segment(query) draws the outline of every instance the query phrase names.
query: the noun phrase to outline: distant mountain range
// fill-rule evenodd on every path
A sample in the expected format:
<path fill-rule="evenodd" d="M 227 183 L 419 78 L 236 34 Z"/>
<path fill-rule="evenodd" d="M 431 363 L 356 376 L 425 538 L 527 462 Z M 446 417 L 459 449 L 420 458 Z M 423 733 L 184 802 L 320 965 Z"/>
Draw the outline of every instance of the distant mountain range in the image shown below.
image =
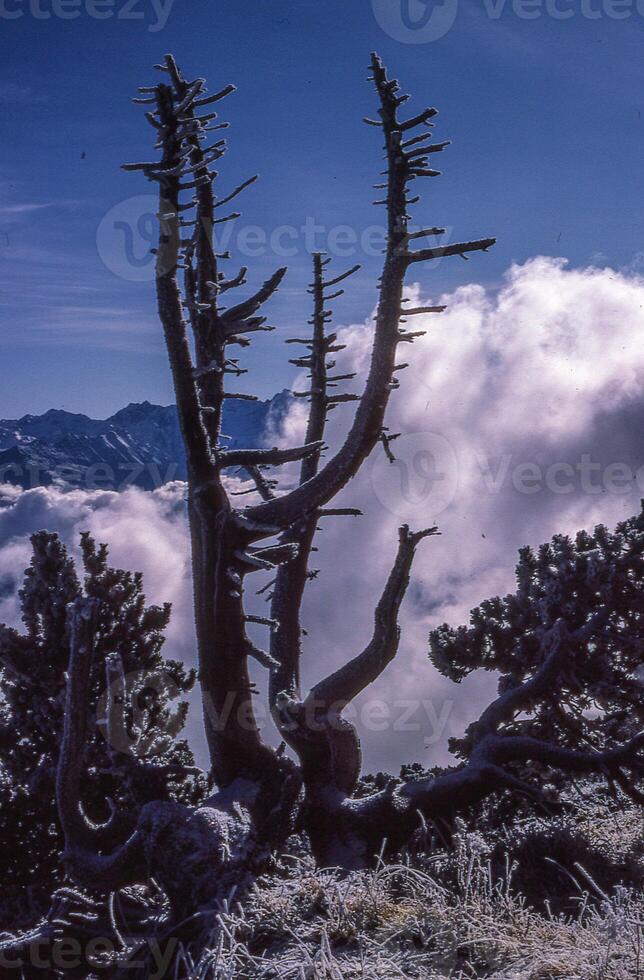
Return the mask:
<path fill-rule="evenodd" d="M 90 489 L 122 490 L 131 485 L 150 490 L 173 480 L 183 480 L 186 476 L 186 464 L 175 406 L 160 406 L 146 402 L 130 404 L 106 420 L 96 420 L 84 415 L 53 409 L 39 416 L 28 415 L 16 420 L 0 420 L 0 483 L 9 483 L 26 489 L 41 486 L 57 485 Z M 287 412 L 292 396 L 287 390 L 266 401 L 226 401 L 222 431 L 230 438 L 225 443 L 231 447 L 258 448 L 270 424 L 278 424 Z"/>

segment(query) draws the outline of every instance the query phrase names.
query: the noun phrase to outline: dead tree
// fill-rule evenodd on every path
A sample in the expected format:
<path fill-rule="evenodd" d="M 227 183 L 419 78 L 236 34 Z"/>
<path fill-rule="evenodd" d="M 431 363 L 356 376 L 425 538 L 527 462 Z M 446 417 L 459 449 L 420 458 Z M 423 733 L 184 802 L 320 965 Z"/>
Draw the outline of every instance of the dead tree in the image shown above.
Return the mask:
<path fill-rule="evenodd" d="M 253 332 L 270 329 L 261 310 L 284 278 L 281 268 L 249 298 L 223 305 L 246 281 L 246 268 L 230 277 L 221 272 L 215 229 L 235 214 L 219 212 L 255 179 L 246 180 L 227 196 L 216 197 L 214 163 L 224 154 L 224 142 L 216 136 L 223 127 L 212 108 L 234 90 L 231 85 L 209 96 L 203 80 L 187 81 L 170 55 L 160 67 L 165 79 L 134 100 L 148 106 L 147 118 L 156 131 L 161 160 L 126 165 L 159 185 L 158 301 L 186 449 L 199 670 L 212 771 L 220 791 L 198 811 L 168 803 L 147 804 L 130 839 L 108 854 L 101 851 L 96 828 L 89 826 L 78 804 L 86 721 L 83 706 L 92 639 L 91 610 L 81 604 L 72 613 L 72 657 L 58 797 L 70 871 L 78 881 L 117 888 L 151 875 L 166 889 L 176 915 L 215 908 L 233 885 L 242 889 L 289 832 L 297 815 L 321 864 L 355 868 L 366 867 L 386 843 L 390 850 L 400 849 L 418 829 L 420 817 L 437 820 L 504 788 L 539 796 L 513 773 L 514 764 L 530 760 L 575 771 L 613 771 L 638 758 L 644 735 L 604 751 L 581 751 L 506 732 L 504 727 L 546 683 L 570 644 L 584 641 L 555 622 L 541 637 L 533 673 L 484 711 L 468 761 L 440 776 L 390 787 L 361 800 L 352 798 L 360 770 L 360 747 L 356 731 L 343 717 L 343 709 L 381 674 L 398 650 L 398 612 L 407 587 L 416 547 L 436 531 L 401 528 L 397 557 L 376 609 L 373 635 L 367 646 L 305 695 L 300 689 L 301 635 L 300 609 L 316 530 L 321 520 L 354 514 L 330 505 L 379 442 L 392 453 L 384 416 L 390 395 L 398 386 L 398 349 L 419 335 L 404 324 L 416 314 L 442 311 L 439 307 L 409 308 L 402 297 L 407 272 L 437 258 L 488 250 L 494 239 L 418 248 L 419 242 L 440 234 L 442 229 L 409 230 L 410 183 L 438 175 L 429 162 L 447 144 L 432 142 L 433 108 L 401 119 L 406 99 L 374 54 L 370 68 L 379 103 L 378 118 L 365 120 L 384 138 L 386 165 L 381 203 L 387 214 L 387 238 L 368 377 L 361 396 L 336 393 L 333 356 L 341 347 L 330 325 L 328 304 L 354 269 L 334 275 L 321 254 L 314 257 L 312 334 L 292 340 L 306 349 L 293 363 L 311 373 L 307 442 L 296 449 L 231 450 L 222 445 L 222 407 L 226 397 L 247 397 L 227 391 L 226 380 L 241 371 L 230 347 L 246 347 Z M 258 570 L 274 570 L 269 650 L 258 649 L 248 636 L 244 594 L 247 578 Z M 269 670 L 269 698 L 279 730 L 297 758 L 297 765 L 263 742 L 254 712 L 249 656 Z M 333 457 L 323 462 L 326 417 L 338 404 L 356 400 L 356 412 L 345 441 Z M 226 485 L 226 472 L 248 470 L 261 499 L 242 510 L 234 507 Z M 302 462 L 298 486 L 279 494 L 264 470 L 288 462 Z"/>
<path fill-rule="evenodd" d="M 380 60 L 374 55 L 371 68 L 380 106 L 378 127 L 384 137 L 387 161 L 385 191 L 388 237 L 376 320 L 371 370 L 362 397 L 330 393 L 327 358 L 338 348 L 333 334 L 325 335 L 330 291 L 351 273 L 325 279 L 326 260 L 315 258 L 313 337 L 301 339 L 311 353 L 295 362 L 312 369 L 311 406 L 307 444 L 291 450 L 229 451 L 221 443 L 221 422 L 224 399 L 241 396 L 226 389 L 227 376 L 239 370 L 229 351 L 232 346 L 246 346 L 253 331 L 270 329 L 261 310 L 279 286 L 287 270 L 281 268 L 250 297 L 226 306 L 221 302 L 246 282 L 246 269 L 229 278 L 219 270 L 223 256 L 217 253 L 216 229 L 237 214 L 220 213 L 254 178 L 222 198 L 216 197 L 214 163 L 225 153 L 223 138 L 203 146 L 222 127 L 211 108 L 234 90 L 230 85 L 209 97 L 203 79 L 187 81 L 170 55 L 160 67 L 167 79 L 134 100 L 151 106 L 147 116 L 157 133 L 161 161 L 126 165 L 159 184 L 161 232 L 157 254 L 157 293 L 188 461 L 188 484 L 199 666 L 213 774 L 220 786 L 228 786 L 241 777 L 260 782 L 280 769 L 281 763 L 262 741 L 254 713 L 247 658 L 254 657 L 271 671 L 271 700 L 275 706 L 286 697 L 298 696 L 299 608 L 307 576 L 309 552 L 317 521 L 385 434 L 385 412 L 391 391 L 396 387 L 398 345 L 414 340 L 414 334 L 401 328 L 401 320 L 420 311 L 403 308 L 403 288 L 408 269 L 435 258 L 489 249 L 493 238 L 414 251 L 411 245 L 421 238 L 440 234 L 439 228 L 409 233 L 410 182 L 438 174 L 429 168 L 430 155 L 447 145 L 431 141 L 432 108 L 402 122 L 398 114 L 407 97 L 399 95 L 397 82 L 389 81 Z M 271 652 L 259 651 L 248 637 L 244 597 L 245 578 L 257 569 L 277 568 Z M 339 403 L 356 399 L 358 410 L 343 447 L 320 468 L 326 413 Z M 246 467 L 255 479 L 262 501 L 243 510 L 233 508 L 223 477 L 228 469 Z M 291 493 L 275 496 L 261 472 L 266 467 L 302 459 L 302 481 Z M 392 578 L 403 583 L 419 537 L 407 534 Z M 356 667 L 355 693 L 374 678 L 373 666 Z M 183 271 L 183 289 L 178 282 L 178 269 Z M 281 534 L 279 543 L 265 543 Z"/>

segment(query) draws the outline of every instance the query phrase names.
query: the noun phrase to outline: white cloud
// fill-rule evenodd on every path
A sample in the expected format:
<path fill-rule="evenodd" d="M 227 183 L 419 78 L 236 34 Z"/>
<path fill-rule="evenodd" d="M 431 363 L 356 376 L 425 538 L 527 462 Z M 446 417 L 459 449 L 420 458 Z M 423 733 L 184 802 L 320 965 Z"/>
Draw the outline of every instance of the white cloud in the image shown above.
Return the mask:
<path fill-rule="evenodd" d="M 0 206 L 0 216 L 5 217 L 20 216 L 30 214 L 44 210 L 72 205 L 76 205 L 83 202 L 72 199 L 65 199 L 41 203 L 31 202 L 26 202 Z"/>
<path fill-rule="evenodd" d="M 0 487 L 0 621 L 20 629 L 20 609 L 17 593 L 31 556 L 30 535 L 43 528 L 58 533 L 78 563 L 79 575 L 81 571 L 79 542 L 81 531 L 89 531 L 97 542 L 109 544 L 111 565 L 143 572 L 147 602 L 161 604 L 169 600 L 174 607 L 166 635 L 165 655 L 196 666 L 189 550 L 185 502 L 186 488 L 182 482 L 173 482 L 150 493 L 133 487 L 121 493 L 83 490 L 62 491 L 57 488 L 39 488 L 22 492 L 6 485 Z M 191 698 L 193 706 L 187 730 L 201 763 L 206 764 L 198 691 Z"/>
<path fill-rule="evenodd" d="M 54 488 L 38 488 L 20 493 L 4 486 L 0 498 L 0 576 L 11 576 L 19 583 L 30 556 L 29 535 L 43 528 L 57 532 L 75 557 L 79 556 L 80 532 L 89 531 L 97 541 L 109 543 L 111 563 L 116 566 L 142 571 L 148 600 L 157 603 L 172 601 L 175 607 L 168 635 L 168 647 L 174 655 L 192 661 L 194 657 L 192 633 L 190 586 L 188 572 L 188 543 L 185 524 L 185 486 L 181 483 L 171 483 L 151 493 L 132 488 L 122 493 L 75 490 L 64 492 Z M 0 618 L 14 626 L 20 621 L 16 594 L 6 597 L 0 608 Z"/>
<path fill-rule="evenodd" d="M 607 269 L 568 270 L 562 260 L 538 258 L 510 270 L 502 287 L 494 295 L 473 284 L 439 299 L 450 307 L 445 315 L 413 317 L 413 329 L 428 330 L 410 349 L 402 345 L 400 358 L 411 366 L 401 373 L 402 390 L 393 394 L 387 420 L 390 431 L 404 434 L 391 446 L 399 461 L 391 466 L 379 448 L 340 498 L 344 506 L 360 506 L 366 515 L 360 520 L 325 521 L 316 563 L 328 571 L 311 584 L 305 606 L 305 624 L 310 630 L 304 674 L 310 682 L 319 677 L 322 662 L 335 664 L 358 651 L 369 637 L 373 607 L 395 552 L 397 526 L 406 521 L 416 528 L 439 523 L 442 535 L 421 545 L 403 615 L 403 640 L 398 658 L 367 696 L 384 699 L 400 720 L 394 701 L 430 698 L 439 714 L 445 699 L 455 701 L 445 735 L 458 734 L 493 688 L 490 677 L 473 677 L 458 688 L 434 674 L 427 661 L 427 632 L 440 622 L 465 623 L 470 608 L 484 598 L 512 588 L 517 549 L 527 543 L 537 545 L 554 534 L 616 521 L 635 512 L 644 493 L 644 476 L 641 434 L 644 421 L 644 280 Z M 395 767 L 400 760 L 445 758 L 437 747 L 426 752 L 422 740 L 431 727 L 421 703 L 415 716 L 424 731 L 366 733 L 363 742 L 367 765 Z M 348 345 L 337 366 L 341 373 L 358 370 L 357 390 L 368 366 L 371 326 L 348 327 L 339 338 Z M 302 407 L 297 405 L 286 424 L 290 440 L 303 437 Z M 338 443 L 343 427 L 336 412 L 330 430 L 330 443 Z M 414 302 L 421 293 L 416 286 L 408 292 Z"/>
<path fill-rule="evenodd" d="M 641 435 L 644 421 L 644 279 L 607 269 L 569 270 L 562 261 L 538 258 L 511 270 L 495 294 L 472 284 L 440 299 L 450 307 L 446 315 L 414 317 L 413 329 L 427 329 L 427 335 L 400 353 L 411 366 L 401 374 L 402 390 L 393 394 L 387 421 L 391 431 L 405 434 L 393 446 L 399 461 L 391 466 L 379 448 L 340 498 L 344 506 L 361 506 L 363 519 L 325 520 L 314 560 L 323 572 L 310 586 L 305 601 L 305 680 L 311 683 L 367 643 L 375 604 L 395 554 L 398 526 L 407 520 L 414 528 L 438 522 L 443 536 L 422 543 L 403 613 L 403 639 L 397 660 L 359 703 L 366 768 L 396 768 L 402 761 L 445 762 L 445 737 L 460 732 L 494 688 L 493 678 L 474 676 L 458 687 L 435 675 L 427 659 L 427 631 L 441 622 L 464 623 L 471 607 L 488 596 L 511 589 L 517 548 L 602 521 L 611 524 L 635 512 L 644 493 Z M 143 571 L 149 600 L 175 604 L 166 653 L 195 662 L 183 486 L 172 484 L 151 494 L 131 489 L 122 494 L 38 490 L 0 495 L 0 619 L 16 618 L 15 598 L 6 595 L 7 575 L 19 579 L 29 556 L 27 535 L 43 526 L 58 531 L 72 545 L 85 528 L 110 545 L 113 563 Z M 368 367 L 372 327 L 358 324 L 341 332 L 348 349 L 339 357 L 338 369 L 358 371 L 357 391 Z M 278 436 L 292 444 L 302 439 L 305 421 L 302 404 L 297 403 Z M 349 408 L 334 411 L 328 440 L 337 445 L 349 419 Z M 189 727 L 196 734 L 201 730 L 196 711 Z M 251 603 L 266 610 L 261 598 Z"/>

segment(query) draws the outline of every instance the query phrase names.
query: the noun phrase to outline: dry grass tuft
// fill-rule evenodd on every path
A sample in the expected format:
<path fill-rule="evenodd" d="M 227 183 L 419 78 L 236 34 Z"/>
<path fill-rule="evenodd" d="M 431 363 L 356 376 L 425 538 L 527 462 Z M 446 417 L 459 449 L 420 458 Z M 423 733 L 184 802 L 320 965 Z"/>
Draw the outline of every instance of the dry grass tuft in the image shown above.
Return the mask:
<path fill-rule="evenodd" d="M 513 894 L 510 875 L 503 884 L 494 881 L 490 863 L 491 844 L 480 835 L 462 832 L 453 856 L 429 858 L 422 870 L 409 864 L 382 866 L 370 873 L 353 874 L 343 878 L 331 871 L 315 871 L 307 858 L 290 857 L 281 875 L 259 883 L 244 911 L 237 907 L 221 917 L 222 931 L 217 942 L 191 975 L 198 980 L 329 980 L 420 978 L 424 980 L 467 980 L 483 978 L 501 980 L 644 980 L 644 895 L 619 886 L 608 896 L 580 867 L 577 874 L 578 912 L 569 918 L 544 915 L 528 907 L 522 897 Z M 576 827 L 611 855 L 642 852 L 642 812 L 633 806 L 616 813 L 609 805 L 591 804 L 580 810 Z"/>

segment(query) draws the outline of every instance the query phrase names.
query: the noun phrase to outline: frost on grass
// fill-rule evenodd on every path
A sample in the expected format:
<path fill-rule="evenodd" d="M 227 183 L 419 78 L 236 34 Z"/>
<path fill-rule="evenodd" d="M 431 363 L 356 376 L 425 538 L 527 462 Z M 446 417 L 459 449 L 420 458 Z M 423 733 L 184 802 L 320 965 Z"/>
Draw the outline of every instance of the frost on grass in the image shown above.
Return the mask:
<path fill-rule="evenodd" d="M 567 878 L 575 912 L 563 916 L 533 909 L 512 885 L 518 870 L 508 858 L 505 876 L 493 871 L 492 855 L 498 842 L 497 834 L 470 833 L 463 828 L 452 855 L 441 853 L 342 877 L 331 870 L 317 871 L 303 850 L 283 860 L 279 875 L 259 881 L 244 911 L 234 907 L 220 919 L 222 927 L 217 941 L 199 964 L 191 965 L 190 975 L 201 980 L 236 978 L 270 980 L 330 980 L 410 978 L 466 980 L 473 977 L 506 980 L 637 980 L 644 977 L 644 893 L 638 888 L 615 884 L 609 889 L 580 864 Z M 627 859 L 642 870 L 644 824 L 640 807 L 617 807 L 595 798 L 578 810 L 573 823 L 554 818 L 526 821 L 518 836 L 538 830 L 547 836 L 563 830 L 583 837 L 611 862 Z"/>

